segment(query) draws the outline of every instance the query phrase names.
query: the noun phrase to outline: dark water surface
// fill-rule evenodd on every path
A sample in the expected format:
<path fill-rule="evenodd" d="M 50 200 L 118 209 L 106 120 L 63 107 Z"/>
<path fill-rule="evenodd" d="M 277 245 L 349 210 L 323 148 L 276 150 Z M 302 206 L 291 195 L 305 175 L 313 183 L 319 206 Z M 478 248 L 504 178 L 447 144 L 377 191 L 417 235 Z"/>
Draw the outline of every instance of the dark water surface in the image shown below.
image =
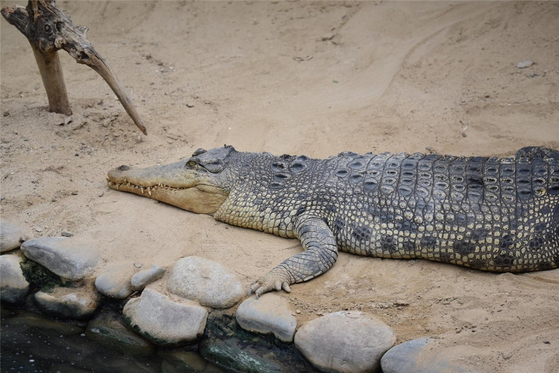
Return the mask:
<path fill-rule="evenodd" d="M 155 350 L 148 356 L 141 356 L 124 353 L 116 348 L 109 348 L 93 341 L 86 334 L 87 322 L 67 321 L 61 321 L 48 318 L 40 314 L 20 309 L 7 309 L 2 306 L 0 316 L 1 320 L 0 337 L 0 366 L 1 372 L 51 372 L 55 373 L 104 372 L 110 373 L 121 372 L 141 373 L 146 372 L 166 372 L 170 373 L 179 372 L 227 372 L 213 364 L 207 362 L 197 355 L 190 352 L 179 352 L 182 361 L 177 361 L 176 355 L 165 350 Z M 190 359 L 190 368 L 185 364 L 184 359 Z M 165 359 L 161 356 L 171 357 Z"/>

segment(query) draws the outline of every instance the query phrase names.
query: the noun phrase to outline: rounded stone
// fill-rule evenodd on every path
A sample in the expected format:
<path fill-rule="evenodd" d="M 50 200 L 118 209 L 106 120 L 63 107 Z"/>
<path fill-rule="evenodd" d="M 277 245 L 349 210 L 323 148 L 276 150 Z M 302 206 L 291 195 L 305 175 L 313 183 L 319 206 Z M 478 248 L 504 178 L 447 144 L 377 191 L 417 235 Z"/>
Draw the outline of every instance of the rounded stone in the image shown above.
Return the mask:
<path fill-rule="evenodd" d="M 21 249 L 26 257 L 31 260 L 40 264 L 59 276 L 74 281 L 78 281 L 83 279 L 93 272 L 100 258 L 98 251 L 72 238 L 58 237 L 44 237 L 26 241 L 21 245 Z"/>
<path fill-rule="evenodd" d="M 384 354 L 381 360 L 381 366 L 384 373 L 428 373 L 423 369 L 422 369 L 418 363 L 417 358 L 421 351 L 433 340 L 429 338 L 420 338 L 406 342 L 405 342 L 392 348 Z M 431 372 L 431 367 L 428 367 L 428 372 Z"/>
<path fill-rule="evenodd" d="M 161 278 L 165 272 L 165 269 L 159 266 L 152 264 L 151 268 L 147 269 L 148 270 L 141 271 L 133 275 L 131 279 L 131 285 L 132 289 L 136 291 L 140 291 L 144 289 L 148 285 L 153 282 Z"/>
<path fill-rule="evenodd" d="M 243 329 L 250 331 L 264 334 L 273 333 L 275 337 L 284 342 L 292 342 L 297 324 L 295 317 L 293 316 L 289 301 L 278 295 L 271 293 L 266 293 L 258 299 L 254 297 L 247 298 L 238 308 L 236 314 L 236 320 Z"/>
<path fill-rule="evenodd" d="M 459 373 L 478 373 L 475 371 L 471 370 L 459 362 L 451 361 L 447 358 L 447 354 L 438 351 L 435 355 L 431 355 L 427 346 L 434 342 L 434 339 L 428 338 L 420 338 L 405 342 L 394 347 L 384 354 L 381 360 L 381 365 L 383 373 L 444 373 L 448 372 Z"/>
<path fill-rule="evenodd" d="M 324 372 L 349 372 L 353 373 L 366 372 L 379 372 L 381 356 L 396 342 L 394 332 L 383 322 L 373 317 L 357 311 L 343 311 L 329 314 L 304 324 L 295 335 L 294 341 L 297 348 L 315 367 Z"/>
<path fill-rule="evenodd" d="M 0 219 L 0 253 L 2 253 L 13 250 L 19 247 L 29 234 L 28 229 L 19 226 L 11 223 L 1 218 Z"/>
<path fill-rule="evenodd" d="M 227 269 L 220 264 L 204 258 L 193 256 L 183 258 L 176 262 L 170 274 L 167 284 L 167 288 L 171 293 L 188 299 L 198 301 L 201 305 L 215 308 L 229 308 L 236 304 L 245 294 L 242 284 L 234 272 Z"/>
<path fill-rule="evenodd" d="M 111 298 L 120 299 L 124 299 L 131 295 L 134 291 L 131 284 L 131 279 L 137 270 L 133 263 L 123 263 L 117 264 L 111 267 L 105 272 L 96 278 L 95 286 L 99 292 Z"/>
<path fill-rule="evenodd" d="M 0 256 L 0 297 L 3 302 L 15 303 L 19 303 L 23 302 L 29 290 L 29 284 L 23 275 L 20 265 L 22 258 L 20 255 L 14 254 L 7 254 Z"/>
<path fill-rule="evenodd" d="M 145 289 L 142 293 L 141 297 L 129 300 L 122 311 L 133 327 L 141 334 L 149 340 L 158 345 L 172 345 L 191 342 L 195 340 L 203 334 L 206 324 L 208 313 L 206 309 L 202 307 L 197 303 L 189 300 L 183 299 L 179 301 L 173 301 L 168 297 L 154 290 L 149 289 Z"/>
<path fill-rule="evenodd" d="M 70 288 L 58 287 L 49 292 L 43 291 L 37 292 L 34 296 L 35 302 L 42 312 L 50 316 L 75 319 L 86 319 L 92 315 L 96 310 L 99 304 L 99 295 L 92 286 L 77 288 Z"/>

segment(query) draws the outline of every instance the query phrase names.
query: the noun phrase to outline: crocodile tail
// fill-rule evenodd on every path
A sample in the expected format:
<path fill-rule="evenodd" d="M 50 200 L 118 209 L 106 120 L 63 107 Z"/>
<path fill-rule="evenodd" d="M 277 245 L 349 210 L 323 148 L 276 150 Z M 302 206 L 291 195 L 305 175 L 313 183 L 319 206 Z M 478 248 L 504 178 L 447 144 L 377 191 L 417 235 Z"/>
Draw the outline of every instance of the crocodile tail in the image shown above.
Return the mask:
<path fill-rule="evenodd" d="M 516 156 L 517 159 L 521 158 L 536 159 L 542 159 L 549 158 L 554 159 L 559 161 L 559 150 L 555 150 L 550 148 L 540 147 L 534 147 L 524 147 L 517 151 Z"/>

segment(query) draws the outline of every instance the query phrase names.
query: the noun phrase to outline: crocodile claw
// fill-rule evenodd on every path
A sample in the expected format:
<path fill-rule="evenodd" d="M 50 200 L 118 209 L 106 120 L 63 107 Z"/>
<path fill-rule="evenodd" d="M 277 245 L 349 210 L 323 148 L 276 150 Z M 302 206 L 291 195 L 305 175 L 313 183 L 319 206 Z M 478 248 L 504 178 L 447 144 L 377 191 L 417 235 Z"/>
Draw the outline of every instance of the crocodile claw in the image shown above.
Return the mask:
<path fill-rule="evenodd" d="M 253 292 L 257 300 L 259 296 L 270 291 L 275 290 L 280 291 L 282 289 L 288 293 L 292 292 L 291 291 L 288 281 L 282 281 L 279 279 L 275 278 L 269 274 L 265 276 L 252 283 L 249 289 L 248 293 L 249 297 Z"/>

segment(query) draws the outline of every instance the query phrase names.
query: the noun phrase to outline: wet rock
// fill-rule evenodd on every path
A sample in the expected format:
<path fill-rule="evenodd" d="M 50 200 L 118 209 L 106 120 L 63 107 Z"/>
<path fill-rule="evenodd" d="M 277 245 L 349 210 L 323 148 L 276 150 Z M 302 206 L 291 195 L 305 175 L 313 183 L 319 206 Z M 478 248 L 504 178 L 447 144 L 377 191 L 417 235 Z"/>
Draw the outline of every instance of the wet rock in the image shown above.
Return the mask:
<path fill-rule="evenodd" d="M 245 300 L 238 308 L 236 314 L 236 320 L 243 329 L 250 331 L 264 334 L 273 333 L 279 339 L 284 342 L 292 342 L 297 323 L 296 319 L 292 316 L 292 312 L 289 301 L 278 295 L 271 293 L 266 293 L 258 299 L 251 297 Z"/>
<path fill-rule="evenodd" d="M 295 345 L 310 362 L 321 371 L 334 372 L 379 372 L 381 356 L 396 342 L 394 332 L 387 325 L 373 317 L 357 311 L 344 311 L 329 314 L 306 323 L 297 332 L 294 339 Z"/>
<path fill-rule="evenodd" d="M 170 351 L 162 349 L 158 351 L 158 355 L 165 361 L 169 363 L 173 367 L 181 370 L 178 371 L 191 371 L 200 372 L 204 370 L 206 366 L 207 362 L 199 355 L 193 352 L 190 352 L 179 350 Z"/>
<path fill-rule="evenodd" d="M 142 373 L 161 373 L 158 364 L 153 364 L 149 357 L 136 357 L 133 359 L 120 353 L 117 357 L 116 354 L 111 356 L 97 355 L 87 361 L 83 362 L 85 366 L 88 367 L 87 371 L 92 372 L 91 366 L 96 368 L 94 372 Z M 61 373 L 66 373 L 65 371 L 61 371 Z"/>
<path fill-rule="evenodd" d="M 43 266 L 31 260 L 25 258 L 21 258 L 25 260 L 23 260 L 20 265 L 24 276 L 29 283 L 31 288 L 36 289 L 44 289 L 42 288 L 50 289 L 52 288 L 66 285 L 68 282 L 52 272 Z"/>
<path fill-rule="evenodd" d="M 0 298 L 2 302 L 17 303 L 22 303 L 29 291 L 29 284 L 23 275 L 20 265 L 22 259 L 20 255 L 14 254 L 6 254 L 1 256 L 0 257 Z"/>
<path fill-rule="evenodd" d="M 50 291 L 39 291 L 34 296 L 35 302 L 42 312 L 47 315 L 56 317 L 76 319 L 80 320 L 89 318 L 95 311 L 99 304 L 99 296 L 93 286 L 85 286 L 80 288 L 71 288 L 57 287 Z"/>
<path fill-rule="evenodd" d="M 149 356 L 155 353 L 155 347 L 148 341 L 127 328 L 123 318 L 115 312 L 104 312 L 88 323 L 85 334 L 94 341 L 105 346 L 118 351 L 123 354 L 137 356 Z"/>
<path fill-rule="evenodd" d="M 13 250 L 20 247 L 21 243 L 26 239 L 29 234 L 28 229 L 23 227 L 18 226 L 0 218 L 0 253 L 2 253 Z"/>
<path fill-rule="evenodd" d="M 2 353 L 2 372 L 14 371 L 31 372 L 37 371 L 50 372 L 60 371 L 66 373 L 87 371 L 129 373 L 159 373 L 159 366 L 152 356 L 137 356 L 131 357 L 114 348 L 107 347 L 94 342 L 86 335 L 85 326 L 81 328 L 82 323 L 56 321 L 42 315 L 22 310 L 12 309 L 8 310 L 2 309 L 2 336 L 0 340 Z M 9 364 L 4 364 L 8 360 Z"/>
<path fill-rule="evenodd" d="M 275 361 L 260 355 L 256 349 L 250 348 L 243 348 L 236 339 L 226 339 L 224 340 L 214 340 L 210 342 L 205 339 L 201 344 L 201 353 L 206 357 L 217 362 L 221 365 L 234 371 L 250 373 L 271 372 L 284 372 L 283 366 L 281 362 Z"/>
<path fill-rule="evenodd" d="M 162 267 L 152 264 L 151 268 L 137 273 L 132 276 L 131 281 L 131 286 L 133 290 L 138 291 L 143 290 L 146 286 L 162 277 L 165 271 Z"/>
<path fill-rule="evenodd" d="M 159 345 L 172 345 L 191 342 L 195 340 L 203 334 L 206 324 L 208 313 L 205 309 L 195 302 L 188 300 L 175 301 L 164 295 L 156 291 L 149 289 L 145 289 L 142 293 L 141 297 L 132 299 L 125 305 L 123 312 L 131 325 L 141 334 L 149 340 Z"/>
<path fill-rule="evenodd" d="M 174 266 L 167 283 L 167 289 L 172 293 L 188 299 L 198 301 L 201 305 L 216 308 L 229 308 L 236 304 L 245 294 L 242 284 L 237 277 L 235 273 L 225 268 L 220 264 L 207 259 L 194 256 L 190 256 L 179 260 Z"/>
<path fill-rule="evenodd" d="M 214 372 L 217 373 L 224 372 L 224 370 L 212 363 L 205 360 L 198 353 L 179 350 L 167 350 L 159 349 L 158 354 L 163 360 L 161 367 L 161 373 L 168 373 L 199 372 L 210 373 Z"/>
<path fill-rule="evenodd" d="M 111 298 L 120 299 L 124 299 L 131 295 L 134 291 L 131 284 L 131 279 L 137 270 L 133 263 L 121 263 L 111 267 L 105 272 L 96 278 L 95 286 L 99 292 Z"/>
<path fill-rule="evenodd" d="M 83 279 L 93 272 L 99 260 L 100 256 L 98 251 L 77 241 L 72 238 L 58 237 L 44 237 L 27 241 L 22 244 L 21 248 L 27 258 L 40 264 L 59 276 L 74 281 L 78 281 Z"/>
<path fill-rule="evenodd" d="M 61 353 L 67 359 L 70 351 L 74 356 L 80 347 L 75 341 L 81 338 L 82 328 L 62 322 L 50 319 L 40 314 L 19 309 L 19 310 L 12 309 L 8 310 L 2 309 L 2 336 L 0 340 L 2 356 L 0 372 L 32 372 L 42 364 L 43 371 L 53 372 L 49 368 L 56 362 L 60 362 Z M 30 361 L 32 358 L 37 363 L 34 368 Z"/>
<path fill-rule="evenodd" d="M 50 319 L 41 314 L 23 310 L 15 310 L 15 316 L 11 318 L 10 324 L 10 328 L 14 328 L 20 334 L 28 330 L 40 329 L 42 333 L 50 337 L 54 338 L 58 337 L 59 338 L 75 335 L 80 335 L 83 331 L 84 328 L 64 322 Z"/>
<path fill-rule="evenodd" d="M 384 354 L 381 360 L 381 365 L 383 373 L 444 373 L 448 372 L 455 373 L 476 373 L 476 371 L 471 370 L 457 362 L 452 362 L 447 359 L 445 353 L 438 353 L 433 357 L 429 357 L 425 348 L 435 340 L 428 338 L 420 338 L 403 343 L 392 348 Z"/>
<path fill-rule="evenodd" d="M 247 372 L 271 372 L 294 373 L 306 372 L 310 373 L 316 371 L 295 347 L 292 343 L 281 342 L 272 335 L 259 335 L 242 329 L 236 321 L 235 316 L 226 311 L 213 310 L 209 316 L 204 338 L 200 344 L 199 352 L 206 360 L 211 361 L 232 371 Z"/>

